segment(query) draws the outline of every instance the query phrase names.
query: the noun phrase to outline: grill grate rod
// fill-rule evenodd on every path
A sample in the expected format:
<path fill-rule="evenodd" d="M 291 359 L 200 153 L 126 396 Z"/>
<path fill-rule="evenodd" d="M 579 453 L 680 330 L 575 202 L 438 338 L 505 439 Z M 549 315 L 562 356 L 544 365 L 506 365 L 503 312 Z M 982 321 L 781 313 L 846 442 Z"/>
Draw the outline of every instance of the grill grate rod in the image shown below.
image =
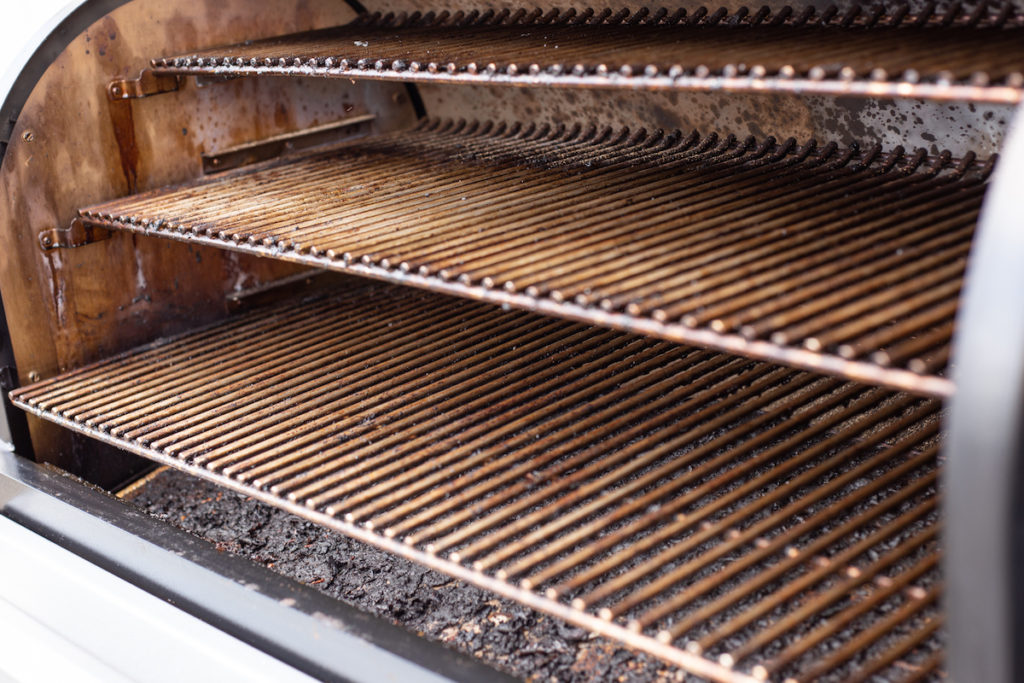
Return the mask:
<path fill-rule="evenodd" d="M 1012 2 L 999 5 L 981 2 L 969 13 L 958 3 L 940 11 L 933 5 L 914 15 L 902 4 L 887 11 L 855 5 L 840 13 L 831 9 L 730 10 L 634 10 L 534 11 L 366 15 L 345 26 L 152 60 L 154 71 L 161 75 L 279 75 L 432 82 L 646 89 L 769 91 L 1018 103 L 1023 91 L 1021 35 L 1024 18 Z"/>
<path fill-rule="evenodd" d="M 12 401 L 40 417 L 228 487 L 605 635 L 713 680 L 810 679 L 824 666 L 843 679 L 910 666 L 939 666 L 932 653 L 941 647 L 941 612 L 929 595 L 939 590 L 937 460 L 939 404 L 932 400 L 594 327 L 401 288 L 357 281 L 341 291 L 267 308 L 14 391 Z"/>
<path fill-rule="evenodd" d="M 804 454 L 794 456 L 781 466 L 721 497 L 715 503 L 703 506 L 701 517 L 686 516 L 656 533 L 633 542 L 639 548 L 648 549 L 687 529 L 693 529 L 708 521 L 708 525 L 694 534 L 686 545 L 694 548 L 717 534 L 725 534 L 744 518 L 741 510 L 713 523 L 708 519 L 713 513 L 724 508 L 799 465 L 820 456 L 847 435 L 837 434 L 822 441 Z M 636 524 L 627 526 L 555 564 L 524 582 L 528 586 L 537 585 L 582 564 L 586 560 L 641 532 L 654 521 L 668 518 L 689 504 L 692 495 L 678 498 L 641 518 Z M 828 473 L 839 461 L 834 457 L 782 483 L 777 483 L 771 493 L 761 496 L 762 504 L 776 503 L 814 478 Z M 622 558 L 613 556 L 597 564 L 588 571 L 575 574 L 571 579 L 546 591 L 548 597 L 556 597 L 574 590 L 615 569 Z M 928 411 L 918 410 L 875 432 L 861 443 L 868 445 L 876 444 L 928 416 Z M 824 486 L 816 495 L 823 498 L 868 469 L 881 464 L 882 460 L 871 460 Z M 761 533 L 770 528 L 770 521 L 750 528 L 730 539 L 729 547 L 735 547 L 744 542 L 755 542 Z M 602 591 L 593 591 L 589 599 L 595 602 L 619 589 L 629 580 L 643 575 L 643 571 L 634 571 L 621 577 Z M 572 603 L 581 609 L 587 605 L 588 599 L 577 597 Z M 606 619 L 613 616 L 612 610 L 605 608 L 601 613 Z M 876 412 L 877 417 L 889 415 L 889 409 Z M 683 549 L 680 543 L 674 548 L 677 553 Z"/>
<path fill-rule="evenodd" d="M 992 160 L 926 158 L 923 152 L 840 149 L 834 144 L 739 140 L 731 136 L 432 120 L 411 131 L 350 143 L 333 151 L 108 202 L 80 212 L 87 223 L 243 251 L 509 305 L 934 396 L 950 396 L 953 384 L 943 376 L 964 265 Z"/>

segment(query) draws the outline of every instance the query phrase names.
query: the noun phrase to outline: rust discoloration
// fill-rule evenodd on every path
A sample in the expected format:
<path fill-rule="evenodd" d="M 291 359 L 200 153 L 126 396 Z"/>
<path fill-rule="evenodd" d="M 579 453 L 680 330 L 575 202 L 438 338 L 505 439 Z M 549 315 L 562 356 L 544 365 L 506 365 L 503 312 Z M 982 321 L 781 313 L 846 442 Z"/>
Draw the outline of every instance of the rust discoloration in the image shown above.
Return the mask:
<path fill-rule="evenodd" d="M 703 136 L 695 132 L 426 119 L 415 130 L 348 142 L 330 151 L 223 174 L 134 200 L 116 200 L 82 210 L 85 223 L 345 271 L 582 320 L 937 396 L 947 396 L 951 384 L 943 375 L 964 267 L 991 161 L 884 150 L 879 145 L 843 148 L 828 142 L 746 138 L 721 133 Z M 214 198 L 196 208 L 194 198 L 206 191 Z"/>
<path fill-rule="evenodd" d="M 125 182 L 125 194 L 132 194 L 136 192 L 138 185 L 138 173 L 139 151 L 135 135 L 135 125 L 132 112 L 132 101 L 125 99 L 111 99 L 108 103 L 110 118 L 117 144 L 120 163 Z"/>
<path fill-rule="evenodd" d="M 912 15 L 903 6 L 890 12 L 865 12 L 855 5 L 846 12 L 763 8 L 751 14 L 746 8 L 730 13 L 724 9 L 607 11 L 520 10 L 466 15 L 462 12 L 364 16 L 351 25 L 308 34 L 257 41 L 153 60 L 155 72 L 169 74 L 316 76 L 432 83 L 671 91 L 764 92 L 883 98 L 906 98 L 1017 104 L 1024 95 L 1024 73 L 1018 69 L 1024 56 L 1024 16 L 985 5 L 969 15 L 956 5 L 938 11 L 933 7 Z"/>
<path fill-rule="evenodd" d="M 186 85 L 182 91 L 134 101 L 130 108 L 111 108 L 106 87 L 112 80 L 136 77 L 156 53 L 184 50 L 343 23 L 354 17 L 347 5 L 330 0 L 302 0 L 301 12 L 294 0 L 261 1 L 259 13 L 245 0 L 137 0 L 123 5 L 74 39 L 41 79 L 21 110 L 0 173 L 0 283 L 10 327 L 11 339 L 22 382 L 33 372 L 44 378 L 164 334 L 170 334 L 227 314 L 226 294 L 235 283 L 224 272 L 237 270 L 252 284 L 296 271 L 296 266 L 250 257 L 228 258 L 220 250 L 117 235 L 103 242 L 72 250 L 41 251 L 38 234 L 70 223 L 81 205 L 201 175 L 201 152 L 285 133 L 268 113 L 282 103 L 293 110 L 286 125 L 302 128 L 314 121 L 334 121 L 339 89 L 347 89 L 346 102 L 365 107 L 375 90 L 339 83 L 332 89 L 267 82 L 258 85 L 224 84 L 201 89 Z M 72 446 L 65 433 L 31 419 L 32 440 L 39 458 L 76 468 Z M 249 111 L 237 106 L 248 99 L 254 104 Z"/>
<path fill-rule="evenodd" d="M 908 100 L 878 100 L 821 96 L 794 97 L 777 93 L 641 92 L 616 92 L 612 98 L 608 93 L 594 90 L 549 89 L 539 98 L 533 89 L 425 84 L 417 87 L 430 115 L 440 117 L 489 119 L 508 122 L 530 121 L 540 125 L 606 125 L 636 128 L 693 129 L 703 132 L 729 131 L 739 136 L 832 140 L 841 144 L 878 143 L 886 147 L 926 148 L 933 154 L 949 149 L 956 157 L 972 152 L 985 156 L 997 153 L 1014 110 L 1012 106 Z"/>

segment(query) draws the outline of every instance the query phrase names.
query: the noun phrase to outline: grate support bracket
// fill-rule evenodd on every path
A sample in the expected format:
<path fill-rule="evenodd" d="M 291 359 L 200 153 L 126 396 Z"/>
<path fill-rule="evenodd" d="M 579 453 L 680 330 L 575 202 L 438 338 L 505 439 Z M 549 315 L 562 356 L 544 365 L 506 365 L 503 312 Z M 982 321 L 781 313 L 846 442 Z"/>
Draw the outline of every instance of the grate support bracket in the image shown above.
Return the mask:
<path fill-rule="evenodd" d="M 112 101 L 136 99 L 179 90 L 182 80 L 181 76 L 167 75 L 158 75 L 151 69 L 143 69 L 136 79 L 117 79 L 110 82 L 107 87 L 108 98 Z"/>
<path fill-rule="evenodd" d="M 74 248 L 109 239 L 112 234 L 110 230 L 86 224 L 80 218 L 75 218 L 67 228 L 55 228 L 43 231 L 39 235 L 39 241 L 41 248 L 45 251 L 61 248 Z"/>

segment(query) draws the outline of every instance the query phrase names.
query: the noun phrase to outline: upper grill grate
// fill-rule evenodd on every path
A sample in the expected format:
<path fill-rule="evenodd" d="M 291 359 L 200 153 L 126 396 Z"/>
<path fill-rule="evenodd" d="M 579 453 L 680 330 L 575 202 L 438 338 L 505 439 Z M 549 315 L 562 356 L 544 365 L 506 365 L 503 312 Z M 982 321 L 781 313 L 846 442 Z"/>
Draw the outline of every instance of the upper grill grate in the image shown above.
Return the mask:
<path fill-rule="evenodd" d="M 153 60 L 155 72 L 166 75 L 309 75 L 409 81 L 646 89 L 769 91 L 1018 103 L 1024 90 L 1024 20 L 1012 3 L 998 6 L 982 2 L 970 10 L 957 3 L 944 10 L 913 13 L 900 4 L 886 11 L 879 7 L 816 11 L 813 7 L 730 11 L 643 9 L 634 11 L 518 10 L 365 16 L 346 26 Z"/>

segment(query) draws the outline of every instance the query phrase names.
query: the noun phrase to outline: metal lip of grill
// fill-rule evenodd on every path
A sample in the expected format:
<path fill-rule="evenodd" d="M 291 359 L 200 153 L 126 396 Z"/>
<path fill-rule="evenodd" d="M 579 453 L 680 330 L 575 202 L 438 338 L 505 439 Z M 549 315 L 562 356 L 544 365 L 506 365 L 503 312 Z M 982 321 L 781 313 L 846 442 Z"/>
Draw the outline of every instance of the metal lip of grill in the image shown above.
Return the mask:
<path fill-rule="evenodd" d="M 226 486 L 663 658 L 699 675 L 723 681 L 808 678 L 833 670 L 861 680 L 909 656 L 922 676 L 940 666 L 938 474 L 939 403 L 930 399 L 594 327 L 374 282 L 262 309 L 16 390 L 11 400 L 37 416 Z"/>

